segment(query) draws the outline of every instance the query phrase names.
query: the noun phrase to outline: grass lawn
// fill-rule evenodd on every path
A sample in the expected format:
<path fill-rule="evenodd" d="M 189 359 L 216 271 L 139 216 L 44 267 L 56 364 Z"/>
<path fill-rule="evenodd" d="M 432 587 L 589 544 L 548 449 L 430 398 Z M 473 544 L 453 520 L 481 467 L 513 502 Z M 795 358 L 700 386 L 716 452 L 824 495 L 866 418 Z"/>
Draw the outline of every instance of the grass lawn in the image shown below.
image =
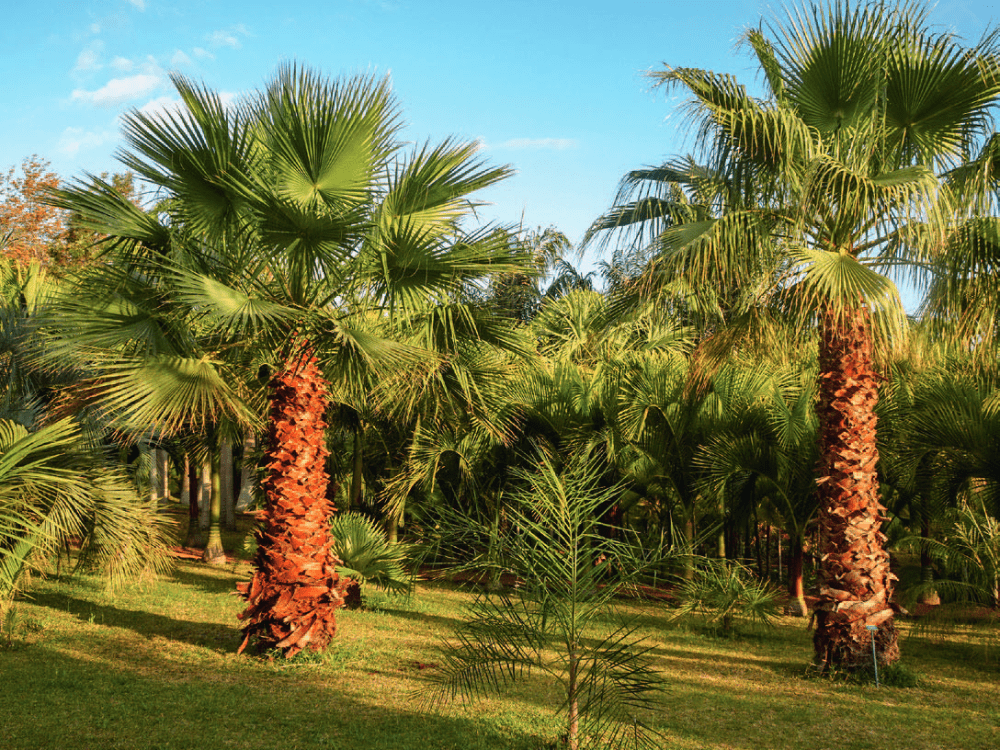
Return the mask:
<path fill-rule="evenodd" d="M 248 576 L 245 564 L 215 570 L 196 563 L 180 563 L 169 577 L 112 596 L 89 577 L 37 582 L 17 610 L 18 637 L 0 650 L 0 749 L 41 750 L 257 748 L 273 750 L 547 748 L 554 747 L 562 727 L 554 712 L 562 699 L 554 685 L 540 678 L 521 685 L 501 699 L 468 705 L 430 706 L 414 696 L 439 659 L 435 646 L 456 625 L 472 595 L 447 584 L 422 584 L 409 601 L 372 594 L 371 610 L 341 613 L 339 641 L 322 658 L 294 664 L 234 656 L 237 645 L 235 582 Z M 996 627 L 970 626 L 932 635 L 904 624 L 902 648 L 907 667 L 922 676 L 918 688 L 891 688 L 833 682 L 805 675 L 812 645 L 803 621 L 786 617 L 774 631 L 730 640 L 713 638 L 695 625 L 672 625 L 662 604 L 640 603 L 622 607 L 647 638 L 668 685 L 657 710 L 643 718 L 662 733 L 664 748 L 848 750 L 1000 749 L 1000 673 Z"/>

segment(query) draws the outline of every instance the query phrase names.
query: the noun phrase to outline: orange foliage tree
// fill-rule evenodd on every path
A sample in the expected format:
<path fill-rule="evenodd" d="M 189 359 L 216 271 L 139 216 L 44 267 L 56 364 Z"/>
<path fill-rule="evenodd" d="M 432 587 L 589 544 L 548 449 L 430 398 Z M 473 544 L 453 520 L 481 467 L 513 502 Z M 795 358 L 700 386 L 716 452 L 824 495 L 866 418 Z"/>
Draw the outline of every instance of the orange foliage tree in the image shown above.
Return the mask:
<path fill-rule="evenodd" d="M 59 271 L 88 263 L 97 252 L 97 244 L 106 236 L 81 225 L 76 215 L 52 204 L 50 194 L 60 186 L 61 179 L 58 174 L 50 169 L 50 163 L 36 154 L 24 159 L 19 167 L 11 167 L 5 172 L 0 172 L 0 237 L 7 240 L 2 252 L 21 266 L 34 262 L 52 269 L 58 275 Z M 133 203 L 139 206 L 139 198 L 133 174 L 129 172 L 100 175 L 112 188 Z"/>
<path fill-rule="evenodd" d="M 4 254 L 19 263 L 25 265 L 35 260 L 43 265 L 48 265 L 51 259 L 50 248 L 64 241 L 66 230 L 66 213 L 46 203 L 44 199 L 47 191 L 59 187 L 59 176 L 49 168 L 49 162 L 35 154 L 22 160 L 20 168 L 12 167 L 5 172 L 0 172 L 0 235 L 8 238 Z"/>

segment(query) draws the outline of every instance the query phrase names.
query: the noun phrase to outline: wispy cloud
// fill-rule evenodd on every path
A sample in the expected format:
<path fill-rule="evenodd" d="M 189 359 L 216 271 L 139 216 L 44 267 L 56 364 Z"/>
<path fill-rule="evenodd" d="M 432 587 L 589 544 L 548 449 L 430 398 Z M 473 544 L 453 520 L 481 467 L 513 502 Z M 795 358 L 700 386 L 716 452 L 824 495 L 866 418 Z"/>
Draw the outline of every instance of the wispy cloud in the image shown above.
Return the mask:
<path fill-rule="evenodd" d="M 234 49 L 239 49 L 242 45 L 242 39 L 250 36 L 248 29 L 242 24 L 238 24 L 228 28 L 215 31 L 205 37 L 211 46 L 216 47 L 228 47 Z"/>
<path fill-rule="evenodd" d="M 182 112 L 184 108 L 180 99 L 165 95 L 150 100 L 138 108 L 139 112 L 153 119 L 158 119 L 165 115 L 174 115 Z M 228 108 L 237 99 L 238 93 L 222 91 L 218 94 L 223 107 Z"/>
<path fill-rule="evenodd" d="M 173 114 L 181 111 L 182 105 L 179 99 L 168 96 L 163 96 L 152 99 L 138 108 L 139 112 L 154 119 L 160 118 L 164 114 Z"/>
<path fill-rule="evenodd" d="M 145 11 L 145 0 L 127 0 L 127 2 L 135 7 L 141 11 Z"/>
<path fill-rule="evenodd" d="M 57 150 L 71 157 L 76 156 L 78 152 L 92 149 L 114 141 L 117 136 L 114 131 L 94 132 L 88 132 L 78 127 L 67 127 L 61 135 L 57 145 Z"/>
<path fill-rule="evenodd" d="M 151 93 L 162 84 L 162 79 L 159 75 L 147 74 L 139 74 L 129 77 L 113 79 L 96 91 L 88 91 L 80 89 L 72 91 L 72 99 L 99 106 L 112 106 L 143 97 Z"/>
<path fill-rule="evenodd" d="M 170 62 L 172 67 L 182 67 L 191 65 L 192 61 L 190 57 L 181 50 L 177 50 L 173 55 Z"/>
<path fill-rule="evenodd" d="M 130 72 L 135 66 L 134 62 L 131 60 L 117 55 L 111 62 L 110 65 L 113 69 L 122 72 Z"/>
<path fill-rule="evenodd" d="M 90 43 L 78 56 L 73 71 L 76 72 L 89 72 L 97 70 L 101 68 L 100 58 L 103 48 L 103 44 L 100 40 Z"/>
<path fill-rule="evenodd" d="M 200 47 L 196 47 L 191 51 L 195 57 L 199 59 L 208 59 L 210 60 L 215 58 L 214 54 Z"/>

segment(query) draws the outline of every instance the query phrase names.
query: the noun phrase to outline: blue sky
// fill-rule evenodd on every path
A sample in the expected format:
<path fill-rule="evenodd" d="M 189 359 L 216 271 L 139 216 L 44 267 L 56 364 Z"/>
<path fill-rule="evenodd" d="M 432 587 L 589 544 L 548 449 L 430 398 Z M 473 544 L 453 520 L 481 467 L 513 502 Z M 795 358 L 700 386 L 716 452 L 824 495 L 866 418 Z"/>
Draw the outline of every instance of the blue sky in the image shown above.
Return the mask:
<path fill-rule="evenodd" d="M 389 73 L 407 125 L 404 137 L 417 142 L 453 136 L 480 140 L 490 161 L 513 165 L 518 174 L 483 196 L 494 204 L 482 210 L 484 219 L 535 226 L 555 225 L 576 242 L 593 220 L 610 206 L 620 177 L 631 168 L 657 163 L 687 150 L 679 97 L 652 90 L 644 73 L 667 64 L 732 72 L 749 84 L 755 77 L 748 59 L 734 47 L 744 29 L 773 13 L 771 4 L 757 0 L 610 2 L 544 0 L 484 3 L 443 0 L 299 0 L 286 5 L 277 2 L 190 0 L 83 0 L 79 2 L 11 2 L 5 9 L 0 41 L 3 49 L 4 96 L 0 102 L 0 168 L 13 166 L 32 153 L 44 157 L 65 178 L 118 169 L 113 153 L 120 145 L 118 117 L 128 109 L 158 107 L 174 98 L 167 75 L 175 70 L 232 96 L 262 86 L 282 62 L 297 61 L 333 74 Z M 936 5 L 932 19 L 974 42 L 999 12 L 993 2 L 946 0 Z"/>

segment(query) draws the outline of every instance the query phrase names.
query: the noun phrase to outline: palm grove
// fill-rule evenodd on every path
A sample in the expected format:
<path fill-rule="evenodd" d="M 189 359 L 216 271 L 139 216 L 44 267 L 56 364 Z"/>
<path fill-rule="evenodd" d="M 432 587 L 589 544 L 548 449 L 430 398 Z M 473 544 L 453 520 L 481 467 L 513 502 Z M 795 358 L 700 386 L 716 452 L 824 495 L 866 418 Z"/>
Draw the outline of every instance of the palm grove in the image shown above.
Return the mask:
<path fill-rule="evenodd" d="M 335 635 L 335 614 L 352 585 L 330 528 L 335 506 L 360 510 L 381 522 L 391 548 L 401 527 L 425 559 L 504 573 L 503 542 L 539 520 L 511 504 L 552 468 L 586 476 L 598 500 L 586 502 L 595 561 L 629 545 L 647 574 L 668 572 L 684 588 L 712 567 L 706 559 L 756 561 L 756 575 L 787 581 L 790 610 L 804 615 L 807 559 L 816 561 L 815 660 L 826 669 L 854 669 L 899 658 L 888 540 L 919 559 L 925 599 L 958 584 L 952 573 L 974 559 L 982 589 L 998 605 L 995 520 L 1000 508 L 997 389 L 993 107 L 1000 90 L 1000 59 L 993 35 L 971 47 L 931 24 L 921 3 L 894 6 L 815 5 L 747 32 L 743 43 L 757 64 L 764 93 L 756 96 L 732 76 L 678 66 L 653 73 L 657 84 L 685 94 L 697 152 L 627 174 L 615 205 L 593 224 L 584 242 L 613 251 L 600 266 L 604 290 L 568 263 L 568 243 L 557 233 L 475 225 L 476 193 L 511 173 L 477 158 L 475 145 L 451 140 L 406 147 L 400 141 L 399 113 L 386 79 L 330 79 L 300 66 L 283 67 L 262 90 L 231 106 L 194 81 L 173 79 L 182 103 L 175 111 L 126 115 L 121 163 L 149 195 L 140 201 L 121 179 L 89 177 L 45 193 L 78 235 L 97 241 L 74 268 L 7 264 L 2 280 L 5 389 L 0 427 L 0 594 L 7 603 L 29 569 L 58 554 L 70 537 L 81 543 L 80 561 L 122 578 L 166 564 L 166 533 L 155 505 L 141 499 L 145 450 L 155 445 L 207 468 L 212 545 L 219 545 L 221 449 L 264 434 L 259 483 L 263 497 L 251 580 L 243 584 L 242 651 L 323 649 Z M 928 293 L 921 319 L 908 322 L 891 279 L 906 273 Z M 606 565 L 601 576 L 627 576 Z"/>

